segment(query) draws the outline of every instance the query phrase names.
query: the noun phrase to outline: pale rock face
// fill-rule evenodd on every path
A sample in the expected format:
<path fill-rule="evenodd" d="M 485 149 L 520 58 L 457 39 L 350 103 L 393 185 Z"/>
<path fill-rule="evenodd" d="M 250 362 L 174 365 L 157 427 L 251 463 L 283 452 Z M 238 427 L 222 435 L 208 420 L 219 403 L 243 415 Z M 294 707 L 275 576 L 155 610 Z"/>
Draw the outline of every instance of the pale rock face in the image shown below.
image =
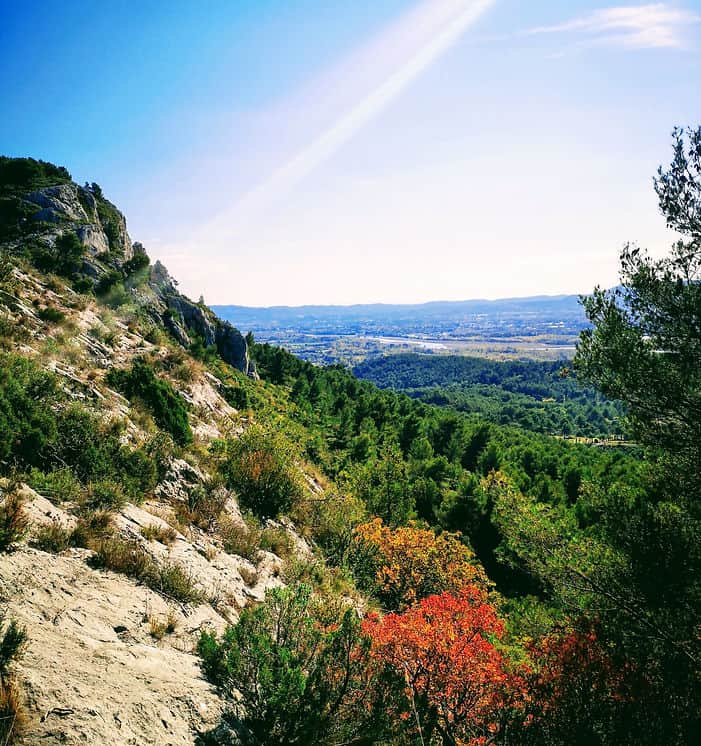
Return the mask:
<path fill-rule="evenodd" d="M 92 224 L 88 224 L 79 227 L 76 232 L 82 244 L 86 246 L 91 254 L 95 256 L 109 252 L 109 245 L 107 237 L 102 229 Z"/>
<path fill-rule="evenodd" d="M 127 231 L 126 225 L 126 221 L 120 212 L 120 222 L 118 225 L 118 230 L 120 247 L 119 251 L 123 256 L 124 260 L 132 259 L 134 254 L 133 249 L 133 243 Z"/>
<path fill-rule="evenodd" d="M 110 250 L 106 231 L 98 213 L 96 200 L 92 193 L 74 184 L 61 184 L 32 192 L 24 197 L 24 201 L 38 208 L 31 218 L 37 222 L 58 223 L 71 222 L 79 224 L 76 230 L 81 241 L 94 255 L 104 253 Z M 133 245 L 128 233 L 124 216 L 117 211 L 117 223 L 116 227 L 117 243 L 116 251 L 125 261 L 133 258 Z"/>
<path fill-rule="evenodd" d="M 95 223 L 99 222 L 95 206 L 95 198 L 85 190 L 81 190 L 81 195 L 88 209 L 83 204 L 78 196 L 78 187 L 73 184 L 62 184 L 32 192 L 25 197 L 25 201 L 36 205 L 41 209 L 32 217 L 36 220 L 43 220 L 47 222 L 58 222 L 62 220 L 67 220 L 84 223 Z"/>
<path fill-rule="evenodd" d="M 25 743 L 58 744 L 153 744 L 157 746 L 194 746 L 197 732 L 212 730 L 220 721 L 223 704 L 202 676 L 197 656 L 191 652 L 200 629 L 222 627 L 222 620 L 206 606 L 181 611 L 149 589 L 114 573 L 92 570 L 84 561 L 85 550 L 70 550 L 59 556 L 25 548 L 0 558 L 0 589 L 11 600 L 6 607 L 11 617 L 26 628 L 30 640 L 21 664 L 21 683 L 30 720 Z M 148 617 L 163 618 L 177 612 L 178 626 L 176 633 L 158 642 L 150 636 Z"/>
<path fill-rule="evenodd" d="M 0 592 L 6 614 L 27 630 L 29 643 L 18 667 L 18 678 L 29 719 L 24 743 L 57 746 L 61 744 L 151 744 L 155 746 L 195 746 L 198 734 L 217 732 L 217 743 L 238 744 L 236 736 L 220 724 L 227 704 L 203 677 L 195 646 L 202 630 L 212 630 L 220 634 L 246 604 L 263 601 L 266 591 L 282 585 L 279 558 L 262 551 L 255 565 L 246 559 L 223 552 L 210 535 L 195 528 L 176 534 L 170 546 L 142 535 L 145 527 L 167 528 L 168 524 L 156 513 L 164 506 L 147 503 L 140 507 L 128 503 L 115 518 L 117 530 L 125 538 L 138 543 L 155 561 L 180 564 L 208 599 L 199 605 L 185 604 L 164 597 L 126 576 L 90 567 L 91 550 L 74 548 L 55 555 L 25 545 L 0 555 Z M 76 518 L 26 486 L 21 489 L 33 536 L 41 525 L 57 524 L 73 529 Z M 175 621 L 175 630 L 158 641 L 151 634 L 151 620 L 162 622 L 169 617 Z M 194 480 L 200 474 L 181 461 L 173 471 Z M 228 515 L 241 521 L 237 504 L 232 499 L 225 508 Z"/>

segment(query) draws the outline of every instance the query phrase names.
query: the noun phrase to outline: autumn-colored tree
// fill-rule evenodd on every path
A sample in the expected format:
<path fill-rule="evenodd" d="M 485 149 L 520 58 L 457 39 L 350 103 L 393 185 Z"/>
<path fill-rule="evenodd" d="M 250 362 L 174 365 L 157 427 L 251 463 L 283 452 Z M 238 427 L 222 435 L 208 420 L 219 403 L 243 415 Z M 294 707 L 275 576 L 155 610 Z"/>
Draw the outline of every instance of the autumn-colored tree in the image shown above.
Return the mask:
<path fill-rule="evenodd" d="M 437 535 L 432 531 L 411 526 L 392 529 L 384 525 L 380 519 L 375 519 L 356 528 L 356 573 L 362 585 L 371 590 L 387 610 L 402 610 L 430 595 L 445 592 L 458 593 L 469 585 L 477 587 L 484 596 L 489 586 L 489 581 L 470 548 L 461 541 L 459 534 L 445 532 Z"/>
<path fill-rule="evenodd" d="M 511 721 L 524 719 L 521 709 L 525 700 L 524 670 L 517 670 L 496 646 L 505 629 L 494 608 L 486 601 L 482 589 L 467 585 L 457 596 L 446 593 L 430 596 L 402 613 L 368 617 L 363 624 L 363 630 L 372 640 L 371 657 L 376 663 L 393 673 L 402 684 L 402 691 L 390 715 L 394 717 L 397 728 L 406 733 L 407 729 L 423 744 L 436 743 L 445 746 L 475 746 L 491 743 L 505 736 Z"/>
<path fill-rule="evenodd" d="M 584 631 L 570 630 L 556 631 L 533 643 L 530 651 L 534 666 L 528 678 L 531 697 L 531 717 L 520 725 L 515 741 L 524 746 L 592 746 L 614 743 L 627 743 L 632 713 L 629 706 L 633 705 L 645 686 L 645 680 L 628 666 L 614 659 L 591 626 Z"/>

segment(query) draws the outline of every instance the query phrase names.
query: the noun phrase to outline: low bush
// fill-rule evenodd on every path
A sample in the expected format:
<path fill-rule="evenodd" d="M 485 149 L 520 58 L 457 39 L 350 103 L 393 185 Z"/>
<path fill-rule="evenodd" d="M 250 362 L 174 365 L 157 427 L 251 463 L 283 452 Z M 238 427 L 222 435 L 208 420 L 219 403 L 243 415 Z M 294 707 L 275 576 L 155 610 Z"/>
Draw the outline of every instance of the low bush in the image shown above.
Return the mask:
<path fill-rule="evenodd" d="M 276 527 L 267 527 L 261 532 L 260 543 L 261 549 L 271 552 L 284 560 L 288 558 L 294 554 L 294 543 L 290 535 L 285 529 Z"/>
<path fill-rule="evenodd" d="M 239 556 L 254 562 L 260 550 L 262 531 L 257 520 L 251 516 L 244 516 L 242 521 L 236 521 L 229 517 L 221 517 L 217 525 L 217 531 L 221 539 L 223 548 L 227 553 Z"/>
<path fill-rule="evenodd" d="M 178 506 L 179 518 L 185 523 L 193 524 L 205 531 L 211 531 L 222 513 L 229 498 L 228 491 L 214 481 L 211 480 L 203 484 L 196 485 L 189 491 L 187 501 Z"/>
<path fill-rule="evenodd" d="M 74 276 L 81 267 L 84 255 L 85 249 L 75 232 L 68 231 L 56 238 L 55 245 L 43 244 L 30 247 L 32 261 L 39 270 L 46 273 L 53 273 L 70 278 Z"/>
<path fill-rule="evenodd" d="M 295 501 L 299 499 L 303 492 L 301 480 L 294 467 L 294 453 L 291 445 L 280 436 L 256 427 L 250 427 L 240 438 L 227 442 L 227 459 L 221 468 L 229 486 L 237 491 L 242 506 L 260 517 L 275 517 L 288 511 Z"/>
<path fill-rule="evenodd" d="M 110 270 L 101 276 L 95 285 L 95 294 L 101 297 L 104 296 L 116 287 L 122 283 L 123 276 L 118 270 Z"/>
<path fill-rule="evenodd" d="M 149 576 L 153 571 L 153 560 L 139 542 L 112 536 L 97 542 L 93 547 L 95 554 L 91 561 L 95 567 L 107 569 L 141 580 Z"/>
<path fill-rule="evenodd" d="M 74 545 L 74 531 L 61 523 L 57 518 L 48 523 L 38 528 L 31 539 L 31 545 L 43 551 L 53 553 L 59 553 Z"/>
<path fill-rule="evenodd" d="M 127 499 L 121 485 L 109 479 L 104 479 L 89 484 L 84 502 L 84 507 L 91 511 L 100 510 L 117 511 L 125 506 Z"/>
<path fill-rule="evenodd" d="M 85 489 L 69 468 L 61 468 L 46 473 L 34 468 L 27 477 L 28 484 L 36 491 L 53 502 L 58 503 L 66 501 L 77 501 L 81 499 Z"/>
<path fill-rule="evenodd" d="M 146 253 L 138 252 L 133 255 L 133 257 L 125 262 L 122 267 L 124 274 L 128 276 L 133 274 L 148 267 L 150 263 L 149 258 Z"/>
<path fill-rule="evenodd" d="M 19 658 L 23 652 L 27 642 L 27 635 L 26 630 L 11 619 L 6 623 L 5 613 L 0 613 L 0 680 L 7 674 L 9 666 Z"/>
<path fill-rule="evenodd" d="M 58 309 L 52 306 L 48 306 L 39 310 L 37 313 L 38 318 L 43 321 L 49 323 L 59 323 L 65 320 L 66 317 L 64 313 Z"/>
<path fill-rule="evenodd" d="M 201 603 L 204 599 L 203 593 L 197 586 L 193 575 L 181 565 L 174 562 L 168 562 L 155 566 L 153 576 L 144 582 L 154 590 L 183 603 Z"/>
<path fill-rule="evenodd" d="M 107 377 L 107 383 L 116 388 L 128 398 L 137 398 L 143 402 L 152 413 L 157 426 L 169 432 L 177 444 L 186 445 L 192 442 L 192 433 L 188 419 L 186 403 L 175 391 L 168 382 L 156 376 L 151 366 L 144 359 L 136 359 L 130 370 L 111 370 Z"/>
<path fill-rule="evenodd" d="M 71 545 L 84 548 L 91 548 L 112 536 L 114 530 L 113 523 L 113 516 L 110 511 L 102 510 L 98 510 L 85 513 L 79 517 L 77 524 L 71 535 Z"/>
<path fill-rule="evenodd" d="M 94 291 L 95 283 L 91 278 L 87 277 L 79 277 L 74 279 L 72 285 L 74 290 L 78 293 L 82 294 L 86 294 L 90 293 Z"/>
<path fill-rule="evenodd" d="M 366 672 L 366 649 L 360 635 L 360 623 L 355 610 L 337 602 L 316 598 L 307 585 L 269 591 L 263 604 L 243 610 L 237 625 L 227 628 L 221 640 L 206 631 L 201 635 L 198 646 L 205 675 L 227 695 L 236 695 L 238 709 L 234 714 L 250 732 L 253 742 L 276 746 L 295 744 L 370 743 L 358 737 L 379 732 L 368 722 L 373 715 L 366 706 L 369 684 Z"/>
<path fill-rule="evenodd" d="M 250 404 L 250 398 L 247 391 L 243 386 L 227 384 L 223 386 L 222 395 L 229 405 L 238 410 L 244 410 L 249 408 Z"/>
<path fill-rule="evenodd" d="M 177 618 L 174 612 L 170 610 L 165 619 L 151 615 L 148 620 L 149 624 L 149 630 L 150 634 L 154 639 L 159 640 L 163 639 L 166 635 L 173 634 L 177 628 Z"/>

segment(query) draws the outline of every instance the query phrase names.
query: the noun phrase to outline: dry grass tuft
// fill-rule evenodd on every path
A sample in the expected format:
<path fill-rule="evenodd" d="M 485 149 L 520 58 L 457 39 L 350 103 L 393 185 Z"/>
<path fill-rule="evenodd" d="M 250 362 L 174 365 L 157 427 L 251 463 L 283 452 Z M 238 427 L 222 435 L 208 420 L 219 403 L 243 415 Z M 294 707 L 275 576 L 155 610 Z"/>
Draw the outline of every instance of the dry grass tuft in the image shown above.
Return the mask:
<path fill-rule="evenodd" d="M 168 613 L 165 619 L 152 615 L 148 617 L 149 628 L 149 632 L 152 637 L 157 640 L 161 640 L 167 635 L 172 634 L 177 630 L 178 620 L 175 612 L 171 609 Z"/>
<path fill-rule="evenodd" d="M 20 690 L 13 677 L 9 676 L 0 681 L 0 745 L 9 746 L 18 743 L 27 725 L 28 720 L 20 692 Z"/>
<path fill-rule="evenodd" d="M 246 519 L 242 522 L 236 521 L 228 517 L 222 517 L 218 522 L 218 532 L 224 550 L 228 553 L 242 557 L 254 562 L 259 552 L 262 532 L 256 521 L 252 518 Z"/>
<path fill-rule="evenodd" d="M 248 587 L 252 587 L 257 583 L 258 577 L 258 571 L 254 568 L 250 568 L 246 566 L 239 566 L 238 570 L 241 577 L 244 582 Z"/>
<path fill-rule="evenodd" d="M 74 530 L 63 525 L 60 520 L 54 518 L 51 522 L 38 528 L 31 540 L 31 545 L 43 551 L 53 553 L 59 553 L 73 546 Z"/>
<path fill-rule="evenodd" d="M 28 531 L 29 525 L 29 519 L 24 508 L 24 500 L 16 489 L 10 489 L 6 494 L 4 500 L 0 506 L 0 551 L 6 551 L 12 548 L 16 544 L 23 540 Z"/>
<path fill-rule="evenodd" d="M 157 541 L 169 547 L 177 538 L 177 531 L 170 526 L 163 526 L 156 524 L 151 524 L 141 528 L 141 535 L 148 541 Z"/>
<path fill-rule="evenodd" d="M 138 541 L 114 537 L 110 537 L 99 542 L 92 547 L 95 553 L 91 563 L 95 566 L 124 574 L 135 579 L 166 597 L 185 603 L 202 603 L 204 596 L 191 573 L 181 565 L 173 562 L 160 563 L 153 559 Z"/>

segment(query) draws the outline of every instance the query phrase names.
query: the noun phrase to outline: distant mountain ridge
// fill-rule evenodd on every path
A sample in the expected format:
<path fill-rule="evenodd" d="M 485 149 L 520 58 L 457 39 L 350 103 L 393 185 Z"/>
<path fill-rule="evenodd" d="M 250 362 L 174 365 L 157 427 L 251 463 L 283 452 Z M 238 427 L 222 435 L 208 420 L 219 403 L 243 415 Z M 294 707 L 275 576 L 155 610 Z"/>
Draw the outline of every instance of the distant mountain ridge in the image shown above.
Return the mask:
<path fill-rule="evenodd" d="M 417 304 L 386 304 L 322 305 L 251 307 L 232 305 L 212 305 L 212 310 L 223 318 L 246 328 L 266 328 L 270 325 L 281 327 L 296 326 L 302 320 L 362 322 L 366 321 L 379 322 L 383 319 L 411 321 L 427 320 L 444 321 L 452 320 L 457 322 L 480 314 L 519 316 L 555 317 L 559 320 L 581 320 L 584 324 L 585 316 L 579 301 L 580 296 L 563 294 L 551 296 L 543 295 L 492 300 L 476 299 L 461 301 L 435 301 Z"/>

